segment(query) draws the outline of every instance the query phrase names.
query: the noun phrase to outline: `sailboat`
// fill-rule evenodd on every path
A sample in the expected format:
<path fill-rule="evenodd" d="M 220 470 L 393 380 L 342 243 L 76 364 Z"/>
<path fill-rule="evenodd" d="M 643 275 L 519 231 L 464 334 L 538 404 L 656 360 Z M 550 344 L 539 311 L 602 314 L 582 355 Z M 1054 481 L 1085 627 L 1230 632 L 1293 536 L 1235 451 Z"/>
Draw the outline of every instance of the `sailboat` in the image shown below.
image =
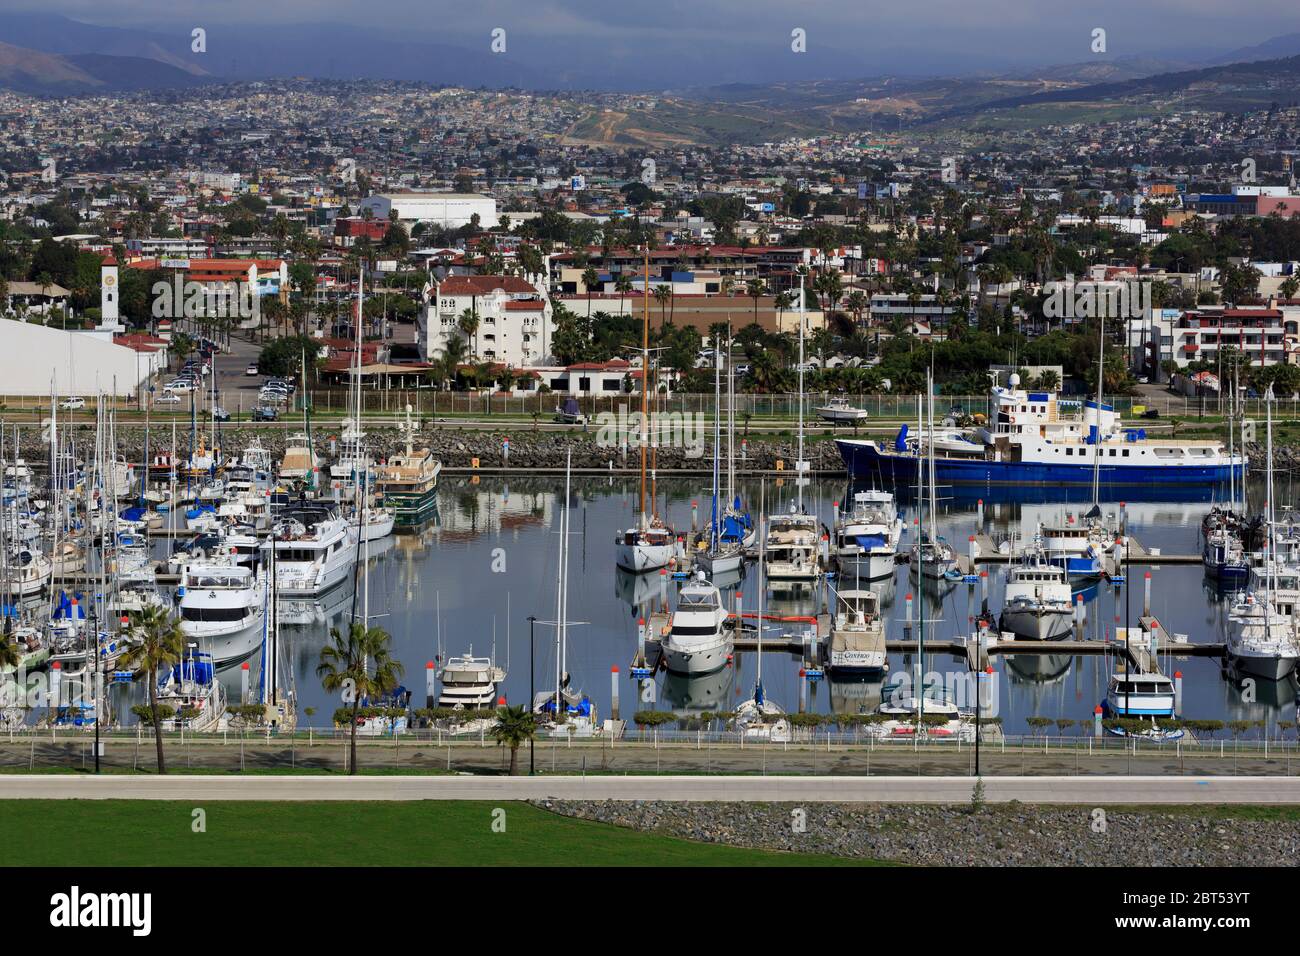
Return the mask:
<path fill-rule="evenodd" d="M 745 738 L 784 742 L 790 739 L 790 725 L 782 708 L 766 696 L 762 676 L 763 631 L 764 627 L 765 597 L 764 569 L 765 563 L 765 539 L 761 533 L 759 538 L 757 640 L 757 676 L 752 696 L 737 706 L 732 724 Z M 760 488 L 760 514 L 762 514 L 765 495 L 765 481 Z"/>
<path fill-rule="evenodd" d="M 567 666 L 568 589 L 571 477 L 571 464 L 572 452 L 571 447 L 566 456 L 564 499 L 565 506 L 560 515 L 560 553 L 557 565 L 556 612 L 554 625 L 556 629 L 556 661 L 554 692 L 542 692 L 533 700 L 533 711 L 548 721 L 549 733 L 579 736 L 593 736 L 598 728 L 596 706 L 586 694 L 572 688 Z"/>
<path fill-rule="evenodd" d="M 1230 613 L 1227 652 L 1229 660 L 1239 672 L 1273 680 L 1285 678 L 1295 670 L 1300 654 L 1294 618 L 1280 613 L 1276 606 L 1273 590 L 1277 575 L 1267 572 L 1263 577 L 1264 593 L 1248 592 L 1240 596 L 1234 604 Z M 1266 568 L 1271 572 L 1276 563 L 1273 522 L 1272 414 L 1273 391 L 1270 383 L 1266 396 L 1266 466 L 1265 492 Z"/>
<path fill-rule="evenodd" d="M 638 522 L 635 526 L 617 534 L 615 539 L 617 567 L 638 574 L 663 568 L 674 562 L 677 554 L 676 534 L 661 521 L 656 513 L 647 513 L 646 502 L 648 427 L 650 418 L 649 395 L 651 387 L 649 337 L 649 259 L 647 246 L 644 251 L 643 336 L 641 378 L 642 409 L 640 419 L 640 485 Z"/>
<path fill-rule="evenodd" d="M 937 533 L 937 497 L 933 442 L 928 442 L 927 469 L 918 469 L 918 483 L 922 484 L 922 490 L 928 491 L 928 518 L 912 547 L 910 573 L 913 578 L 924 580 L 948 581 L 959 575 L 956 553 L 949 543 Z M 927 423 L 932 434 L 933 428 L 933 387 L 932 372 L 927 369 L 927 392 L 925 404 Z M 922 475 L 928 476 L 928 482 L 921 480 Z M 918 431 L 922 430 L 918 422 Z"/>
<path fill-rule="evenodd" d="M 702 549 L 697 552 L 695 558 L 696 566 L 711 575 L 729 573 L 739 571 L 743 563 L 744 555 L 743 535 L 733 534 L 728 540 L 723 538 L 723 519 L 719 512 L 720 480 L 721 404 L 720 376 L 721 372 L 721 350 L 715 350 L 715 428 L 712 478 L 713 478 L 710 520 L 707 538 Z"/>
<path fill-rule="evenodd" d="M 805 324 L 803 276 L 801 274 L 799 290 L 800 310 L 798 405 L 798 437 L 795 485 L 796 495 L 787 513 L 779 513 L 768 516 L 765 548 L 768 580 L 796 586 L 810 585 L 822 572 L 819 544 L 818 524 L 815 516 L 807 513 L 803 498 L 804 474 L 807 464 L 804 458 L 803 409 L 804 331 Z"/>

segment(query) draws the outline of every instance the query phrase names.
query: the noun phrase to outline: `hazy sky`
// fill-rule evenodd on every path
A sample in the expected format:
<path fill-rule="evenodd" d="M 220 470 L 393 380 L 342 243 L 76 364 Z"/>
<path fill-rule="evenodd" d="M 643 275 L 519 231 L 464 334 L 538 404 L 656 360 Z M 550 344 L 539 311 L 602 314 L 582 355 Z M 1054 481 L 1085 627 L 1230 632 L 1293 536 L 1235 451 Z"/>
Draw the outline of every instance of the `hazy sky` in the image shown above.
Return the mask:
<path fill-rule="evenodd" d="M 0 0 L 0 11 L 58 13 L 96 24 L 186 33 L 194 26 L 242 27 L 261 32 L 275 24 L 332 23 L 415 42 L 441 42 L 487 50 L 492 28 L 505 28 L 512 52 L 536 66 L 552 57 L 574 70 L 574 57 L 620 56 L 643 65 L 657 63 L 688 86 L 693 72 L 709 83 L 736 72 L 754 73 L 769 64 L 775 79 L 787 76 L 859 76 L 882 72 L 949 73 L 1090 60 L 1093 28 L 1105 28 L 1109 56 L 1145 54 L 1192 58 L 1252 45 L 1279 35 L 1300 32 L 1300 0 L 1075 0 L 914 0 L 904 3 L 873 0 L 659 0 L 642 4 L 609 0 L 317 0 Z M 794 27 L 807 31 L 807 53 L 795 54 L 789 48 Z"/>

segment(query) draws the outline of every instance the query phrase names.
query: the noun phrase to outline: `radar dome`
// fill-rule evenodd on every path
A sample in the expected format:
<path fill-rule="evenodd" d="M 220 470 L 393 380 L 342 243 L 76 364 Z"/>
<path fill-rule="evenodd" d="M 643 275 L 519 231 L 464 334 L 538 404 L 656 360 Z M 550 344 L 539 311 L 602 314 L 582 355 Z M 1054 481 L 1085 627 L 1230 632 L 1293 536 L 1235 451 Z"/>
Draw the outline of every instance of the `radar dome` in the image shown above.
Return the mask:
<path fill-rule="evenodd" d="M 1008 381 L 1011 388 L 1017 388 L 1020 384 L 1021 380 L 1019 375 L 1016 373 L 1012 373 L 1009 377 Z"/>

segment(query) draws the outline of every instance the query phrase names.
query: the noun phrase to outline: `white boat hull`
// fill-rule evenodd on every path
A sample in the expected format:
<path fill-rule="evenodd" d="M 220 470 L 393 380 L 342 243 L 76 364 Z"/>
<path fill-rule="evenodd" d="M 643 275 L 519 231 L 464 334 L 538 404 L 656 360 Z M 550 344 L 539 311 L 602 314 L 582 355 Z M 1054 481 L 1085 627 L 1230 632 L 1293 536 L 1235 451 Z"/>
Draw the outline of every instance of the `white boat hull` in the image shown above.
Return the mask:
<path fill-rule="evenodd" d="M 1046 641 L 1069 635 L 1074 617 L 1069 609 L 1035 607 L 1031 605 L 1005 608 L 1001 615 L 1001 630 L 1010 631 L 1018 637 L 1041 641 Z"/>
<path fill-rule="evenodd" d="M 645 573 L 667 567 L 676 557 L 676 544 L 628 544 L 619 542 L 616 546 L 616 562 L 618 567 L 636 574 Z"/>
<path fill-rule="evenodd" d="M 667 669 L 675 674 L 700 675 L 716 672 L 727 664 L 727 659 L 731 651 L 730 641 L 724 641 L 719 643 L 693 647 L 676 647 L 666 642 L 664 646 L 664 653 Z"/>
<path fill-rule="evenodd" d="M 838 557 L 840 582 L 855 580 L 872 581 L 893 577 L 896 565 L 895 555 L 892 551 L 866 552 L 857 551 L 853 553 L 841 553 Z"/>

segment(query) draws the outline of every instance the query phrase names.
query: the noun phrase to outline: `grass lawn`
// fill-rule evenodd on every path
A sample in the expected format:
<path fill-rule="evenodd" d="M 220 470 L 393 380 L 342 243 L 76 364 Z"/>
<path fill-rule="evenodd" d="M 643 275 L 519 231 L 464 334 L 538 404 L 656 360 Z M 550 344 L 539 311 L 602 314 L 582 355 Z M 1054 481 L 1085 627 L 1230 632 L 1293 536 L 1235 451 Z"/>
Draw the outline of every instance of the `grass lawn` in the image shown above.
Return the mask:
<path fill-rule="evenodd" d="M 683 866 L 789 866 L 870 865 L 870 861 L 737 848 L 693 842 L 562 817 L 524 803 L 431 801 L 299 802 L 211 802 L 206 805 L 206 833 L 192 832 L 193 802 L 178 801 L 106 800 L 1 800 L 0 809 L 0 865 L 84 866 L 361 865 L 449 866 L 484 865 L 540 865 Z M 505 811 L 505 832 L 493 832 L 493 812 L 498 806 Z"/>

